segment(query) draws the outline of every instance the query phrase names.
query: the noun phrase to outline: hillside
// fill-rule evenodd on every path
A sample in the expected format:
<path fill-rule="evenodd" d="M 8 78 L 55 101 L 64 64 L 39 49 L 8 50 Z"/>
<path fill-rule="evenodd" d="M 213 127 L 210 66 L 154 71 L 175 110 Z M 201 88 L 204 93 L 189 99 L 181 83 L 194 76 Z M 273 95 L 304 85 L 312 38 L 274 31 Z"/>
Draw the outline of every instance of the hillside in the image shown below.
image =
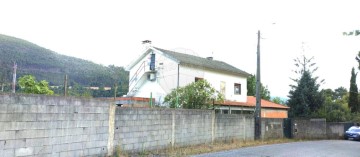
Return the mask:
<path fill-rule="evenodd" d="M 128 74 L 122 67 L 118 67 L 110 66 L 108 67 L 85 60 L 73 57 L 62 55 L 24 40 L 0 34 L 0 68 L 1 66 L 0 77 L 4 76 L 7 81 L 11 80 L 11 71 L 14 60 L 18 67 L 17 76 L 20 77 L 23 75 L 28 74 L 34 75 L 39 80 L 47 80 L 52 85 L 62 85 L 64 81 L 64 75 L 67 73 L 70 83 L 77 83 L 84 86 L 113 86 L 115 77 L 120 78 L 123 80 L 122 82 L 127 84 Z M 117 69 L 117 75 L 114 77 L 114 69 Z"/>

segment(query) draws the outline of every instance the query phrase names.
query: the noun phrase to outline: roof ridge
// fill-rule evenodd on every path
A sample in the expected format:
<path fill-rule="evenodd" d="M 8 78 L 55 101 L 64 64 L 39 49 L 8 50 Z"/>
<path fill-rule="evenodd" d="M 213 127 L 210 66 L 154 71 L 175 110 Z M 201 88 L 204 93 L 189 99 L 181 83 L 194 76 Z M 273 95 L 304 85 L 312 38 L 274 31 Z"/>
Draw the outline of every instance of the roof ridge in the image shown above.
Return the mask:
<path fill-rule="evenodd" d="M 155 47 L 153 47 L 153 48 L 166 54 L 169 55 L 180 62 L 181 65 L 181 63 L 193 65 L 197 66 L 204 67 L 215 70 L 220 71 L 232 73 L 238 75 L 246 76 L 246 77 L 250 75 L 250 74 L 238 68 L 223 61 L 205 58 L 184 53 L 176 52 L 177 51 L 166 50 L 161 48 Z"/>
<path fill-rule="evenodd" d="M 260 100 L 263 101 L 271 103 L 278 105 L 280 105 L 284 107 L 288 107 L 289 109 L 289 107 L 283 104 L 279 104 L 269 100 L 263 99 Z M 248 97 L 252 97 L 256 99 L 256 97 L 254 96 L 246 96 Z"/>

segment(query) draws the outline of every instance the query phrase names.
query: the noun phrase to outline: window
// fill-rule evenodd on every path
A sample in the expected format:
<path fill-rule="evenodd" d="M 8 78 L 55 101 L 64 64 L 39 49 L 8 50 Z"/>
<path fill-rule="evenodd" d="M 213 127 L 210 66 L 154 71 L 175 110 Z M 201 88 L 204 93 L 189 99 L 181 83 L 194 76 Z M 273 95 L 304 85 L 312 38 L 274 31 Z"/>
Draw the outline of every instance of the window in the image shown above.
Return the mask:
<path fill-rule="evenodd" d="M 224 95 L 225 96 L 226 95 L 225 91 L 226 93 L 226 83 L 223 81 L 221 81 L 220 84 L 220 93 Z"/>
<path fill-rule="evenodd" d="M 202 80 L 204 80 L 204 78 L 196 77 L 195 78 L 195 82 Z"/>
<path fill-rule="evenodd" d="M 235 83 L 234 84 L 234 94 L 239 95 L 241 94 L 241 84 Z"/>

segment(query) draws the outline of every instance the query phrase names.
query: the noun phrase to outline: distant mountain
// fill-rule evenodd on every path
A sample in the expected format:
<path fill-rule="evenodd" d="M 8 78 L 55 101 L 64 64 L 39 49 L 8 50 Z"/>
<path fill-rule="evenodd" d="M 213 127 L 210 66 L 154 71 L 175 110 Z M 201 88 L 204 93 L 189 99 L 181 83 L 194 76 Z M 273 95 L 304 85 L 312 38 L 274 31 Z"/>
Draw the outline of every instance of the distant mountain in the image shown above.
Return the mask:
<path fill-rule="evenodd" d="M 84 86 L 113 86 L 115 78 L 121 78 L 123 84 L 127 84 L 128 78 L 128 72 L 125 71 L 123 67 L 119 67 L 111 66 L 107 67 L 102 65 L 96 64 L 90 61 L 68 56 L 62 55 L 24 40 L 0 34 L 0 77 L 5 76 L 5 80 L 11 80 L 11 74 L 13 62 L 17 62 L 17 76 L 20 77 L 23 75 L 28 74 L 34 75 L 39 80 L 47 80 L 52 85 L 63 85 L 65 73 L 66 75 L 67 73 L 70 83 L 77 83 Z M 118 71 L 114 75 L 114 70 Z"/>

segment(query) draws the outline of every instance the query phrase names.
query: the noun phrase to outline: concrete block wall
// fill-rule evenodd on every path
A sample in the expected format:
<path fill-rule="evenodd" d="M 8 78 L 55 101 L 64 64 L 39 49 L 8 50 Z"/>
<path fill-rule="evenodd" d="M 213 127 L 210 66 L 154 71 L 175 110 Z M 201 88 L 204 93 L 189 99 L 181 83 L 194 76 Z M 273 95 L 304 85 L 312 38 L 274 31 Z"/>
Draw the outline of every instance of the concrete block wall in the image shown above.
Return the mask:
<path fill-rule="evenodd" d="M 326 119 L 294 119 L 292 123 L 293 123 L 293 137 L 299 139 L 323 139 L 327 138 L 327 133 L 326 131 L 327 129 L 326 124 L 327 126 Z"/>
<path fill-rule="evenodd" d="M 175 116 L 175 131 L 175 136 L 174 134 L 175 141 L 174 142 L 175 146 L 179 146 L 194 145 L 198 144 L 211 143 L 212 141 L 212 133 L 213 129 L 212 122 L 213 111 L 211 110 L 175 110 L 176 115 Z"/>
<path fill-rule="evenodd" d="M 234 114 L 216 114 L 215 131 L 215 140 L 218 141 L 226 141 L 235 139 L 238 140 L 253 140 L 254 138 L 254 120 L 253 116 L 248 115 L 248 116 L 244 115 Z"/>
<path fill-rule="evenodd" d="M 160 149 L 171 146 L 172 139 L 172 135 L 173 121 L 172 119 L 173 111 L 168 109 L 162 109 L 140 108 L 129 108 L 117 107 L 115 113 L 114 140 L 114 144 L 115 150 L 119 149 L 129 151 L 138 151 Z"/>
<path fill-rule="evenodd" d="M 239 140 L 254 140 L 254 121 L 253 116 L 215 114 L 215 112 L 211 110 L 197 110 L 175 109 L 133 108 L 129 108 L 117 107 L 115 112 L 114 143 L 115 150 L 131 152 L 136 152 L 140 151 L 162 149 L 170 147 L 175 147 L 211 143 L 214 141 Z"/>
<path fill-rule="evenodd" d="M 273 139 L 284 138 L 284 129 L 283 125 L 284 121 L 283 119 L 273 118 L 265 118 L 261 119 L 262 126 L 261 124 L 261 126 L 262 134 L 261 132 L 262 138 L 263 139 Z"/>
<path fill-rule="evenodd" d="M 0 156 L 4 157 L 25 156 L 49 156 L 53 157 L 78 156 L 93 156 L 106 155 L 107 151 L 109 118 L 108 116 L 109 102 L 99 101 L 92 99 L 84 99 L 44 96 L 40 95 L 34 95 L 4 94 L 0 96 Z"/>
<path fill-rule="evenodd" d="M 115 102 L 107 100 L 87 99 L 68 97 L 62 97 L 38 95 L 4 94 L 0 96 L 0 157 L 27 156 L 73 157 L 82 156 L 103 156 L 110 155 L 117 149 L 125 151 L 140 151 L 161 149 L 171 147 L 175 147 L 209 143 L 216 141 L 239 140 L 254 140 L 254 118 L 250 115 L 235 115 L 217 114 L 212 110 L 162 109 L 164 108 L 132 108 L 116 107 Z M 271 125 L 265 122 L 264 125 Z"/>

